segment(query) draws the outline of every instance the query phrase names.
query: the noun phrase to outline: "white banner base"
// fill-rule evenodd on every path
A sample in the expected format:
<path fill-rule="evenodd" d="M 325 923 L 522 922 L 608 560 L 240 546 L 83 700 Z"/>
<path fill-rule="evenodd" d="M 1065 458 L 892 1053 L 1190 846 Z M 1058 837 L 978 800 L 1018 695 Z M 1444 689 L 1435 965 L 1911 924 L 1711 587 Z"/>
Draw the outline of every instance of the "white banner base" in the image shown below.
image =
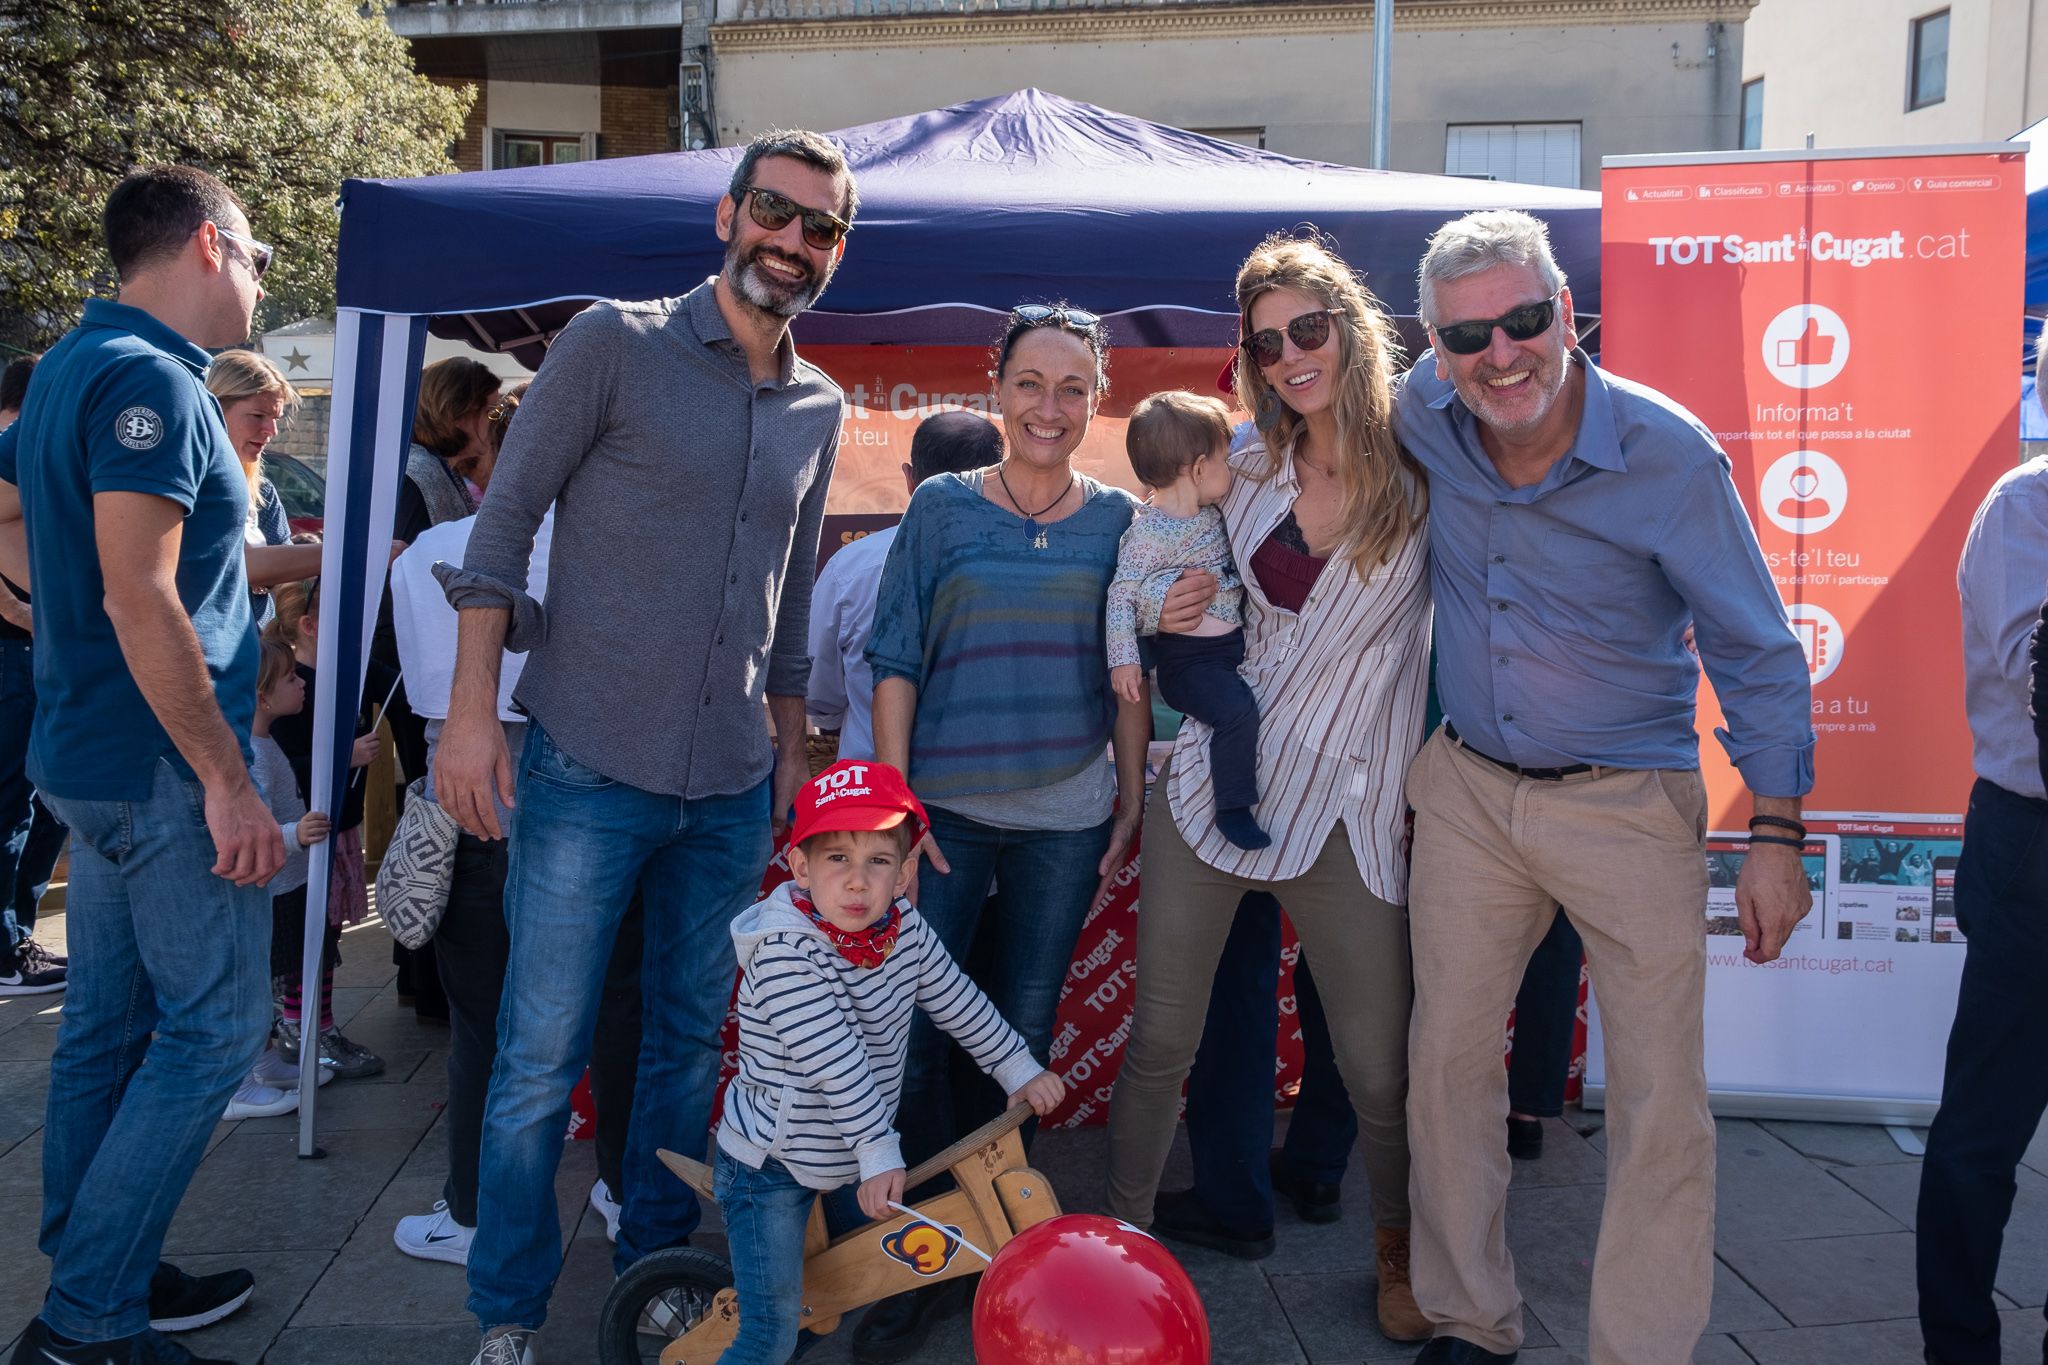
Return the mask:
<path fill-rule="evenodd" d="M 1938 1106 L 1928 1101 L 1764 1092 L 1709 1091 L 1709 1108 L 1716 1117 L 1852 1123 L 1923 1128 L 1930 1123 Z M 1583 1088 L 1582 1106 L 1589 1111 L 1604 1111 L 1606 1086 L 1587 1083 Z"/>

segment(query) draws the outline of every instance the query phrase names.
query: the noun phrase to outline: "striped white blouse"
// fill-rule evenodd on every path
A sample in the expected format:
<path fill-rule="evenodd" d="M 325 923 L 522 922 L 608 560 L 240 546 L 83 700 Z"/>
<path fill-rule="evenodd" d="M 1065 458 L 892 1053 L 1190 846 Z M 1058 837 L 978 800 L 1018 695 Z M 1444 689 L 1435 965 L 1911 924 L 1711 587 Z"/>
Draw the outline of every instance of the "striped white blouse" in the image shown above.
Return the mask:
<path fill-rule="evenodd" d="M 1267 849 L 1247 851 L 1230 844 L 1215 828 L 1207 726 L 1191 718 L 1184 723 L 1173 751 L 1167 793 L 1176 826 L 1198 857 L 1219 871 L 1261 881 L 1284 881 L 1306 871 L 1325 845 L 1337 820 L 1344 821 L 1365 886 L 1388 903 L 1406 903 L 1405 772 L 1423 737 L 1431 622 L 1426 527 L 1418 527 L 1390 561 L 1361 579 L 1341 554 L 1329 559 L 1298 615 L 1272 604 L 1249 568 L 1253 554 L 1288 513 L 1299 490 L 1291 448 L 1282 453 L 1277 473 L 1262 483 L 1247 475 L 1265 462 L 1266 446 L 1256 439 L 1231 457 L 1239 475 L 1223 504 L 1233 556 L 1243 566 L 1247 646 L 1242 672 L 1260 705 L 1257 816 L 1274 841 Z"/>

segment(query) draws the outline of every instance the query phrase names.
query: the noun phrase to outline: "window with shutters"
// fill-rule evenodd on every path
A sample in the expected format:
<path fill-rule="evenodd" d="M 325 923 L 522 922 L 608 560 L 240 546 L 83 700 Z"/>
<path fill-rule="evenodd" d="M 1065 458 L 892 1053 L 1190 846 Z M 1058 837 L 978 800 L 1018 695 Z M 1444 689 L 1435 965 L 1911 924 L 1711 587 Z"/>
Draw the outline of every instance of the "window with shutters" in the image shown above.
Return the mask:
<path fill-rule="evenodd" d="M 1581 186 L 1581 125 L 1574 123 L 1450 124 L 1447 129 L 1445 172 L 1451 175 L 1569 188 Z"/>

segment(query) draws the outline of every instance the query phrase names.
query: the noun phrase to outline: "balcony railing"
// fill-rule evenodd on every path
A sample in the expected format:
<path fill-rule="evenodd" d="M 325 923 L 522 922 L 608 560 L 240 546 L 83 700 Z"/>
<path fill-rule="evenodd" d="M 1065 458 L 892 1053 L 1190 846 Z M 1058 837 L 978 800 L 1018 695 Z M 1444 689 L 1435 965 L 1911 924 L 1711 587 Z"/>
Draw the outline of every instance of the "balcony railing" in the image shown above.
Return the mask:
<path fill-rule="evenodd" d="M 718 0 L 716 22 L 781 21 L 929 14 L 975 14 L 1100 9 L 1167 9 L 1214 3 L 1272 3 L 1280 0 Z"/>

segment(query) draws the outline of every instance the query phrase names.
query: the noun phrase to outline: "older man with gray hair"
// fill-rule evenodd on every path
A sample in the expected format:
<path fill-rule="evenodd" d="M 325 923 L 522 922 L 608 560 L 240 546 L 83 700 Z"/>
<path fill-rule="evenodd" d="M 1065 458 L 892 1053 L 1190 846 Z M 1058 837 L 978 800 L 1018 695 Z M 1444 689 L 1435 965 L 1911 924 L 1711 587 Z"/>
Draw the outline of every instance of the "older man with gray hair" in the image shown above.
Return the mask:
<path fill-rule="evenodd" d="M 1443 725 L 1413 762 L 1406 790 L 1415 815 L 1410 911 L 1415 975 L 1409 1102 L 1414 1293 L 1437 1333 L 1418 1359 L 1426 1365 L 1513 1361 L 1522 1343 L 1521 1302 L 1505 1237 L 1507 1091 L 1501 1032 L 1529 957 L 1562 903 L 1583 937 L 1603 1015 L 1609 1072 L 1608 1191 L 1594 1264 L 1589 1333 L 1590 1365 L 1687 1365 L 1711 1303 L 1715 1145 L 1703 1064 L 1707 805 L 1693 720 L 1701 664 L 1713 681 L 1728 721 L 1716 734 L 1754 796 L 1750 848 L 1736 891 L 1748 959 L 1770 962 L 1810 907 L 1798 802 L 1813 780 L 1808 671 L 1718 445 L 1695 418 L 1662 394 L 1600 371 L 1578 347 L 1570 292 L 1539 221 L 1521 212 L 1486 211 L 1447 224 L 1434 235 L 1420 270 L 1421 313 L 1433 344 L 1406 378 L 1395 412 L 1400 437 L 1429 473 L 1431 566 Z"/>

